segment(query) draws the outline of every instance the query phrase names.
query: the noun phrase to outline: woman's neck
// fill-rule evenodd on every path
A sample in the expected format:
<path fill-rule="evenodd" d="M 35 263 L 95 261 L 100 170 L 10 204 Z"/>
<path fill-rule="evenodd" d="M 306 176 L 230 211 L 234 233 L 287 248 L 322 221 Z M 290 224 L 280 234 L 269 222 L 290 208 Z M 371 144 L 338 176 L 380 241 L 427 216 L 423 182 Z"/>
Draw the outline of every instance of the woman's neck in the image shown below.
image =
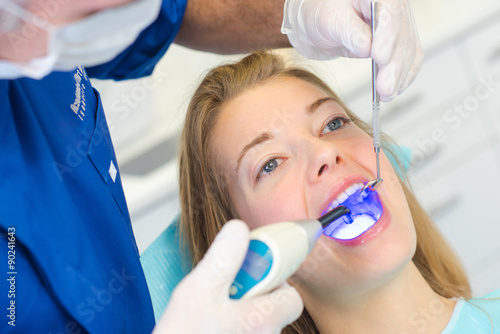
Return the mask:
<path fill-rule="evenodd" d="M 372 334 L 379 333 L 427 333 L 431 334 L 440 333 L 445 328 L 451 317 L 455 302 L 442 297 L 433 291 L 412 262 L 410 262 L 400 274 L 389 282 L 378 288 L 365 293 L 361 296 L 336 298 L 326 301 L 306 293 L 302 295 L 307 309 L 319 330 L 321 334 L 338 333 L 355 333 L 359 334 L 368 333 Z"/>

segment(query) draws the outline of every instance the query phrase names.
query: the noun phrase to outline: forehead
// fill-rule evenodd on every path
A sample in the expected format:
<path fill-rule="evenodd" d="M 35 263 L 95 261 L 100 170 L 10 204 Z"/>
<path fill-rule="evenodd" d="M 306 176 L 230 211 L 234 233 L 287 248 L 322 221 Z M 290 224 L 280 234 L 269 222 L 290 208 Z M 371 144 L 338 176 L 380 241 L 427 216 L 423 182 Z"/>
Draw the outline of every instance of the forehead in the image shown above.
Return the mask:
<path fill-rule="evenodd" d="M 311 103 L 327 95 L 322 89 L 304 80 L 288 77 L 273 78 L 260 85 L 251 88 L 224 104 L 222 108 L 212 135 L 212 151 L 216 154 L 215 158 L 226 165 L 234 162 L 242 148 L 260 134 L 266 131 L 275 133 L 293 123 L 297 123 L 307 117 L 305 110 Z"/>
<path fill-rule="evenodd" d="M 304 106 L 310 103 L 318 98 L 327 96 L 325 92 L 313 84 L 301 79 L 289 77 L 277 77 L 269 80 L 263 83 L 248 89 L 225 104 L 222 110 L 222 117 L 230 118 L 234 117 L 253 118 L 256 113 L 262 116 L 271 115 L 279 109 L 288 109 L 290 113 L 302 110 Z M 250 115 L 244 112 L 251 111 Z"/>
<path fill-rule="evenodd" d="M 281 122 L 301 116 L 305 116 L 305 108 L 319 98 L 328 96 L 320 88 L 308 82 L 296 78 L 282 77 L 269 80 L 262 84 L 251 88 L 229 101 L 223 106 L 216 125 L 214 133 L 225 133 L 225 140 L 235 137 L 240 138 L 245 135 L 251 135 L 257 130 L 260 132 L 264 131 L 263 127 L 269 130 Z"/>

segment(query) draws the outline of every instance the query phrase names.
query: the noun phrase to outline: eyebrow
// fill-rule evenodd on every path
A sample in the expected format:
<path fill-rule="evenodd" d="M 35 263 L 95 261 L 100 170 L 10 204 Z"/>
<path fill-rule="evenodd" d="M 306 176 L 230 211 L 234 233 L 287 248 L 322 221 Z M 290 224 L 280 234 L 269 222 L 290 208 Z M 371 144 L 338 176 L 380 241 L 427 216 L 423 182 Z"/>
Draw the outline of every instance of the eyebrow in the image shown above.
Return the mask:
<path fill-rule="evenodd" d="M 239 169 L 240 163 L 242 159 L 248 150 L 257 145 L 274 138 L 274 137 L 271 133 L 266 131 L 257 136 L 257 137 L 244 147 L 240 153 L 237 162 L 237 170 Z"/>
<path fill-rule="evenodd" d="M 270 132 L 266 131 L 257 136 L 257 137 L 244 147 L 240 153 L 237 162 L 237 170 L 239 170 L 240 165 L 241 161 L 248 150 L 257 145 L 269 140 L 273 139 L 274 137 Z M 324 97 L 315 101 L 306 107 L 305 111 L 307 115 L 311 115 L 324 103 L 330 101 L 338 101 L 332 97 Z"/>
<path fill-rule="evenodd" d="M 306 114 L 309 115 L 313 114 L 322 104 L 326 102 L 331 101 L 337 102 L 337 100 L 335 98 L 331 97 L 324 97 L 315 101 L 308 106 L 306 108 Z"/>

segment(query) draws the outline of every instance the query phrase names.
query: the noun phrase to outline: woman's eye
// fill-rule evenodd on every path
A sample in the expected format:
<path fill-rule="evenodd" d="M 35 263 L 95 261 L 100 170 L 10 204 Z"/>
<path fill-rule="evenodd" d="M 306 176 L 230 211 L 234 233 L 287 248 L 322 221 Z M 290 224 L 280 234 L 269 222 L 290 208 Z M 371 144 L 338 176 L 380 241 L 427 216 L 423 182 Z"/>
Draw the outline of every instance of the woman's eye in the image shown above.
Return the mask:
<path fill-rule="evenodd" d="M 278 165 L 278 164 L 276 159 L 272 159 L 266 163 L 262 169 L 262 172 L 267 173 L 272 172 Z"/>
<path fill-rule="evenodd" d="M 257 176 L 257 180 L 258 180 L 263 176 L 267 175 L 275 171 L 276 169 L 279 165 L 279 161 L 283 160 L 284 159 L 272 158 L 266 162 L 259 172 L 259 173 Z"/>
<path fill-rule="evenodd" d="M 321 131 L 321 135 L 324 135 L 330 132 L 332 132 L 341 128 L 347 123 L 351 121 L 351 120 L 345 117 L 338 117 L 328 122 L 326 126 L 324 127 L 322 133 Z"/>

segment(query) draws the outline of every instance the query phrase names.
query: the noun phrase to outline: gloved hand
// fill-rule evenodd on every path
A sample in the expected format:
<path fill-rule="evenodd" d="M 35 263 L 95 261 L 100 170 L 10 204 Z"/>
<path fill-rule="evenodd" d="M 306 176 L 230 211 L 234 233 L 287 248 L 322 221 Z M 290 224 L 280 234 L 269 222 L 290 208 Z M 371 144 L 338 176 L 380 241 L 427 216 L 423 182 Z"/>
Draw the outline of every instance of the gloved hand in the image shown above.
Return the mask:
<path fill-rule="evenodd" d="M 371 0 L 286 0 L 284 10 L 284 17 L 282 25 L 282 33 L 287 35 L 292 45 L 304 56 L 312 59 L 321 60 L 332 59 L 338 56 L 364 58 L 372 57 L 379 66 L 377 81 L 377 90 L 382 101 L 389 101 L 406 89 L 416 77 L 423 61 L 423 53 L 411 8 L 407 0 L 378 0 L 378 21 L 374 37 L 372 42 L 370 23 L 371 19 Z"/>
<path fill-rule="evenodd" d="M 249 230 L 244 222 L 237 220 L 232 220 L 224 225 L 204 257 L 191 273 L 182 280 L 173 292 L 169 305 L 154 330 L 154 334 L 167 333 L 226 334 L 241 333 L 280 333 L 281 329 L 298 318 L 302 312 L 303 304 L 298 292 L 286 283 L 271 293 L 246 300 L 233 300 L 229 298 L 229 289 L 245 257 L 249 243 Z"/>

